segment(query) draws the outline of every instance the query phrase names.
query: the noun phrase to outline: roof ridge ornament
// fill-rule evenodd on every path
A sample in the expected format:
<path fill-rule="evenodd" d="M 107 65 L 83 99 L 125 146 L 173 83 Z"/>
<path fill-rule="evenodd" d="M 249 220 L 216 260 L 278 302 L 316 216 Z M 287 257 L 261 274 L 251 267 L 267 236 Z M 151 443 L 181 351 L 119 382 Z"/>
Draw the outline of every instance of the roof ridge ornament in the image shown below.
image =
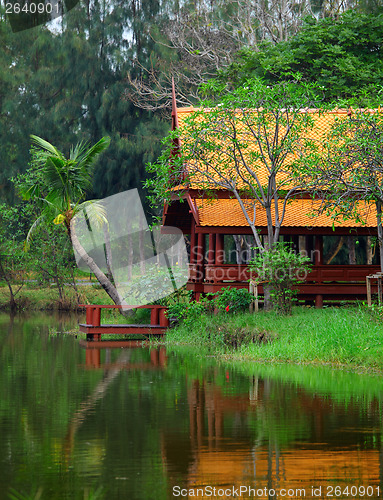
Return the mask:
<path fill-rule="evenodd" d="M 172 120 L 172 131 L 178 129 L 179 127 L 178 117 L 177 108 L 176 97 L 175 88 L 174 77 L 172 77 L 172 114 L 171 112 Z"/>

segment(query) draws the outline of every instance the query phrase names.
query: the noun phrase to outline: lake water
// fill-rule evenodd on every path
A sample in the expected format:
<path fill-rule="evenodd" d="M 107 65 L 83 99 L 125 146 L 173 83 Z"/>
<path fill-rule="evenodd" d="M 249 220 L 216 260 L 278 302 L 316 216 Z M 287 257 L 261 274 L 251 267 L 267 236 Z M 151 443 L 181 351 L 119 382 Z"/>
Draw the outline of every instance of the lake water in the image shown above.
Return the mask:
<path fill-rule="evenodd" d="M 136 500 L 157 500 L 179 498 L 378 498 L 383 495 L 383 458 L 382 435 L 383 381 L 382 377 L 361 375 L 331 369 L 299 366 L 218 363 L 207 352 L 195 357 L 187 348 L 175 350 L 137 346 L 95 349 L 71 335 L 61 333 L 77 327 L 77 318 L 42 315 L 12 318 L 2 313 L 0 317 L 0 499 L 8 499 L 12 491 L 25 494 L 14 498 Z"/>

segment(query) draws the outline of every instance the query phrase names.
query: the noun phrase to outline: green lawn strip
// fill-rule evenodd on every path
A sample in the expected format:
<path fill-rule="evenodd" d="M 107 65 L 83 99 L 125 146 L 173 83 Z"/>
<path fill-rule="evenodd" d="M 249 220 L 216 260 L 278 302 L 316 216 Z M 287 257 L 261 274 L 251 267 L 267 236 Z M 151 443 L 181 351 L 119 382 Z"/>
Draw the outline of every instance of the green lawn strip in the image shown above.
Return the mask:
<path fill-rule="evenodd" d="M 72 287 L 69 286 L 65 288 L 65 297 L 61 305 L 57 290 L 54 286 L 50 287 L 40 287 L 36 285 L 28 285 L 23 286 L 15 298 L 19 309 L 27 311 L 38 310 L 55 310 L 59 309 L 74 310 L 78 309 L 78 304 L 76 294 Z M 111 300 L 103 290 L 91 285 L 89 286 L 82 286 L 78 287 L 81 303 L 91 303 L 110 304 Z M 0 309 L 5 310 L 9 308 L 9 289 L 3 285 L 0 289 Z"/>
<path fill-rule="evenodd" d="M 202 316 L 192 324 L 180 326 L 168 332 L 167 343 L 188 343 L 196 345 L 208 345 L 218 355 L 237 359 L 270 362 L 321 363 L 327 363 L 357 367 L 383 369 L 383 326 L 379 317 L 362 307 L 355 307 L 317 309 L 301 307 L 295 307 L 292 316 L 281 316 L 271 312 L 247 313 L 232 315 Z M 224 341 L 231 338 L 242 338 L 245 333 L 252 335 L 254 341 L 245 342 L 236 349 L 226 345 Z"/>

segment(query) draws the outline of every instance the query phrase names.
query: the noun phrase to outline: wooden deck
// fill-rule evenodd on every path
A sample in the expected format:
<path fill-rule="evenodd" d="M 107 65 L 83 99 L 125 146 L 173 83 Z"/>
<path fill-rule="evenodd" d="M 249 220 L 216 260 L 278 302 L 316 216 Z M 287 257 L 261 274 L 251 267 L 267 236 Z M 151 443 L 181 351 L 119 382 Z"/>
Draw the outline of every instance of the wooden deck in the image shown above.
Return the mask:
<path fill-rule="evenodd" d="M 319 308 L 325 299 L 333 301 L 354 300 L 366 300 L 367 295 L 366 282 L 366 276 L 376 273 L 381 269 L 376 265 L 313 265 L 308 274 L 297 287 L 299 300 L 314 300 Z M 238 288 L 248 288 L 248 281 L 251 276 L 247 265 L 223 264 L 215 265 L 207 264 L 202 271 L 195 265 L 190 266 L 190 276 L 187 288 L 192 291 L 197 298 L 202 293 L 214 293 L 227 286 Z M 377 286 L 373 284 L 372 293 L 377 293 Z M 259 285 L 259 294 L 263 295 L 263 287 Z"/>
<path fill-rule="evenodd" d="M 102 334 L 129 335 L 138 335 L 147 336 L 154 335 L 159 336 L 164 334 L 169 325 L 169 321 L 165 313 L 168 308 L 158 305 L 134 306 L 131 308 L 145 308 L 151 310 L 151 320 L 150 324 L 105 324 L 101 323 L 101 311 L 104 309 L 122 309 L 124 306 L 110 305 L 80 305 L 86 309 L 86 323 L 79 324 L 80 333 L 86 333 L 88 341 L 101 341 Z"/>

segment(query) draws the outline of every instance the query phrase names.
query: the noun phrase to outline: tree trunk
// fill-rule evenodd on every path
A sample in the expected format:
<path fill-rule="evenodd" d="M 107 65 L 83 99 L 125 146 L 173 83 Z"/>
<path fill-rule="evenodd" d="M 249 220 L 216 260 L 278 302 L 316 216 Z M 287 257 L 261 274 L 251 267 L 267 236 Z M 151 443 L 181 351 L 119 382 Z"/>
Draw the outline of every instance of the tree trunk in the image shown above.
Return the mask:
<path fill-rule="evenodd" d="M 339 252 L 341 249 L 344 243 L 344 237 L 342 236 L 340 237 L 339 237 L 336 243 L 332 248 L 330 251 L 331 256 L 327 259 L 326 264 L 327 265 L 329 265 Z"/>
<path fill-rule="evenodd" d="M 371 236 L 367 236 L 366 243 L 366 255 L 367 265 L 372 265 L 373 255 L 372 247 Z"/>
<path fill-rule="evenodd" d="M 11 311 L 12 311 L 16 310 L 17 306 L 15 299 L 16 294 L 19 292 L 23 285 L 21 285 L 15 293 L 13 289 L 11 282 L 4 269 L 1 260 L 0 262 L 0 275 L 3 275 L 9 289 L 10 295 L 10 307 Z"/>
<path fill-rule="evenodd" d="M 239 265 L 244 264 L 248 262 L 250 257 L 250 244 L 246 236 L 247 235 L 233 235 L 234 243 L 235 241 L 236 251 L 236 256 L 237 264 Z"/>
<path fill-rule="evenodd" d="M 356 263 L 356 256 L 355 241 L 355 237 L 351 236 L 348 236 L 347 239 L 347 243 L 349 258 L 349 264 L 351 265 L 355 265 Z"/>
<path fill-rule="evenodd" d="M 140 264 L 140 268 L 141 274 L 144 274 L 146 269 L 145 266 L 144 244 L 144 232 L 143 225 L 142 214 L 140 211 L 139 222 L 139 244 Z"/>
<path fill-rule="evenodd" d="M 298 242 L 298 246 L 299 254 L 305 256 L 307 256 L 306 243 L 306 236 L 304 235 L 299 235 Z"/>
<path fill-rule="evenodd" d="M 104 223 L 103 228 L 105 244 L 105 252 L 106 262 L 108 273 L 108 278 L 109 276 L 111 282 L 114 284 L 113 275 L 113 267 L 112 256 L 110 238 L 108 226 L 109 225 L 105 224 Z"/>
<path fill-rule="evenodd" d="M 264 297 L 264 310 L 269 311 L 273 309 L 273 304 L 271 296 L 272 287 L 269 283 L 265 282 L 267 283 L 263 283 Z M 270 239 L 268 235 L 264 235 L 263 238 L 264 249 L 267 250 L 271 248 L 272 242 Z"/>
<path fill-rule="evenodd" d="M 76 232 L 69 227 L 68 233 L 74 249 L 83 260 L 93 273 L 96 277 L 102 287 L 111 298 L 116 305 L 121 305 L 120 297 L 115 287 L 97 265 L 94 260 L 90 257 L 82 246 L 75 233 Z"/>
<path fill-rule="evenodd" d="M 128 275 L 128 279 L 131 280 L 132 279 L 133 259 L 134 254 L 133 249 L 133 244 L 132 237 L 130 233 L 129 232 L 127 236 L 128 240 L 128 270 L 127 268 Z"/>
<path fill-rule="evenodd" d="M 273 302 L 271 297 L 272 287 L 269 283 L 263 283 L 264 299 L 264 309 L 265 311 L 269 311 L 273 309 Z"/>

